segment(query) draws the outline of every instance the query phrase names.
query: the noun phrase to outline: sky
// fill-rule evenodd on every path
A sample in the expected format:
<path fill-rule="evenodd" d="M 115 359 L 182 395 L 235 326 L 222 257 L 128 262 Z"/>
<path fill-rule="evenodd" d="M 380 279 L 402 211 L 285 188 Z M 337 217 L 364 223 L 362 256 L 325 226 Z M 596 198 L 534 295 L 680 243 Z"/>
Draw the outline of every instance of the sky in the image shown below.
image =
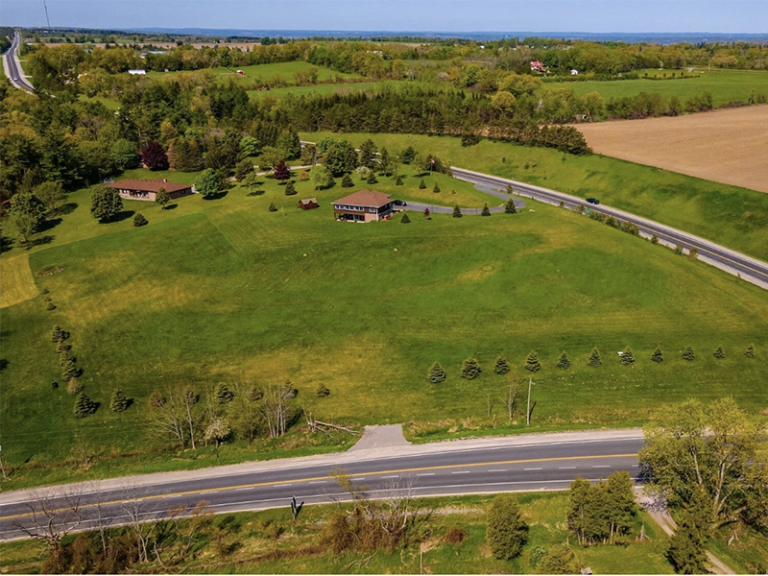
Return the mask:
<path fill-rule="evenodd" d="M 642 33 L 688 32 L 743 33 L 768 33 L 768 0 L 46 0 L 51 27 L 114 28 L 187 28 L 265 30 L 321 30 L 493 32 L 587 32 L 598 33 L 619 32 Z M 46 27 L 46 18 L 43 0 L 0 0 L 0 24 L 8 26 Z"/>

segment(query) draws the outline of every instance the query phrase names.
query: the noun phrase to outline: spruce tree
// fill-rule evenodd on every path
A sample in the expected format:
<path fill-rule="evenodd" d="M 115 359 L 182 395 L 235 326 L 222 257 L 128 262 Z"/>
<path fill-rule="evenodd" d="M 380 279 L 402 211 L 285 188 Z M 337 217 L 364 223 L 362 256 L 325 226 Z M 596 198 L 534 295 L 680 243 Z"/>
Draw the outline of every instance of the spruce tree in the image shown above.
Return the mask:
<path fill-rule="evenodd" d="M 537 355 L 535 351 L 531 350 L 528 355 L 526 359 L 525 369 L 532 372 L 536 372 L 541 369 L 541 365 L 538 359 Z"/>
<path fill-rule="evenodd" d="M 461 374 L 462 378 L 469 380 L 477 378 L 481 373 L 481 369 L 478 362 L 476 358 L 468 358 L 463 361 L 463 366 Z"/>
<path fill-rule="evenodd" d="M 687 574 L 703 574 L 708 573 L 707 566 L 706 541 L 701 535 L 689 513 L 685 511 L 680 518 L 678 528 L 672 537 L 666 555 L 670 562 L 678 573 Z"/>
<path fill-rule="evenodd" d="M 440 187 L 439 187 L 438 183 L 435 183 L 433 189 L 433 193 L 440 193 L 441 191 Z"/>
<path fill-rule="evenodd" d="M 481 212 L 481 216 L 491 216 L 491 213 L 487 204 L 485 204 Z"/>
<path fill-rule="evenodd" d="M 463 215 L 459 206 L 455 204 L 452 214 L 453 218 L 461 218 Z"/>
<path fill-rule="evenodd" d="M 516 496 L 504 494 L 495 497 L 491 502 L 487 515 L 487 542 L 494 557 L 501 560 L 508 560 L 519 555 L 527 539 L 528 527 L 521 514 Z"/>
<path fill-rule="evenodd" d="M 510 371 L 510 367 L 509 363 L 504 355 L 499 355 L 496 359 L 495 363 L 494 372 L 499 375 L 505 375 Z"/>
<path fill-rule="evenodd" d="M 133 222 L 134 227 L 141 227 L 147 225 L 148 223 L 147 219 L 140 213 L 136 213 L 134 217 Z"/>
<path fill-rule="evenodd" d="M 402 186 L 404 184 L 402 176 L 397 176 L 395 184 L 398 186 Z"/>
<path fill-rule="evenodd" d="M 620 363 L 625 366 L 633 364 L 635 361 L 631 348 L 628 346 L 624 349 L 620 359 Z"/>
<path fill-rule="evenodd" d="M 755 356 L 754 349 L 754 345 L 750 344 L 747 348 L 745 352 L 745 356 L 749 358 L 754 358 Z"/>
<path fill-rule="evenodd" d="M 117 413 L 125 411 L 129 406 L 128 400 L 123 392 L 118 388 L 114 390 L 111 398 L 110 407 L 111 411 Z"/>
<path fill-rule="evenodd" d="M 423 178 L 422 178 L 419 184 L 419 189 L 426 189 L 426 185 Z"/>
<path fill-rule="evenodd" d="M 692 361 L 695 360 L 695 355 L 691 347 L 689 345 L 682 354 L 682 358 L 688 361 Z"/>
<path fill-rule="evenodd" d="M 368 177 L 366 181 L 368 184 L 377 184 L 378 182 L 374 171 L 371 171 L 368 176 Z"/>
<path fill-rule="evenodd" d="M 513 199 L 509 199 L 506 204 L 505 207 L 505 213 L 508 214 L 516 214 L 517 212 L 515 204 Z"/>
<path fill-rule="evenodd" d="M 319 397 L 326 397 L 330 394 L 330 390 L 322 383 L 320 383 L 317 388 L 316 391 L 316 395 Z"/>
<path fill-rule="evenodd" d="M 350 175 L 348 173 L 343 176 L 341 183 L 341 187 L 353 187 L 354 183 Z"/>
<path fill-rule="evenodd" d="M 565 369 L 568 369 L 571 365 L 570 360 L 569 360 L 565 351 L 564 350 L 561 354 L 561 355 L 557 364 L 557 367 Z"/>
<path fill-rule="evenodd" d="M 597 347 L 594 347 L 589 357 L 588 364 L 593 367 L 600 367 L 602 364 L 599 351 Z"/>
<path fill-rule="evenodd" d="M 718 359 L 724 359 L 726 355 L 722 346 L 718 346 L 714 353 L 713 354 L 714 357 Z"/>
<path fill-rule="evenodd" d="M 66 339 L 65 337 L 65 333 L 59 325 L 55 325 L 52 330 L 51 335 L 51 342 L 61 342 Z"/>
<path fill-rule="evenodd" d="M 79 371 L 73 359 L 69 359 L 63 368 L 62 373 L 62 379 L 69 380 L 78 376 L 79 376 Z"/>
<path fill-rule="evenodd" d="M 277 210 L 276 205 L 275 207 L 274 203 L 270 203 L 269 208 L 268 207 L 269 212 L 276 212 Z"/>
<path fill-rule="evenodd" d="M 80 393 L 76 401 L 74 408 L 74 415 L 79 418 L 82 418 L 94 413 L 95 413 L 97 407 L 95 403 L 84 393 Z"/>
<path fill-rule="evenodd" d="M 659 363 L 663 362 L 663 354 L 661 349 L 657 345 L 657 347 L 652 354 L 652 358 L 651 356 L 652 361 Z"/>
<path fill-rule="evenodd" d="M 428 374 L 428 379 L 432 384 L 442 383 L 446 378 L 446 374 L 438 361 L 435 361 L 430 368 Z"/>
<path fill-rule="evenodd" d="M 286 196 L 289 196 L 296 195 L 297 191 L 296 192 L 294 184 L 291 180 L 286 184 L 284 192 Z"/>
<path fill-rule="evenodd" d="M 401 223 L 410 223 L 410 220 L 406 212 L 403 212 L 402 218 L 401 219 Z"/>

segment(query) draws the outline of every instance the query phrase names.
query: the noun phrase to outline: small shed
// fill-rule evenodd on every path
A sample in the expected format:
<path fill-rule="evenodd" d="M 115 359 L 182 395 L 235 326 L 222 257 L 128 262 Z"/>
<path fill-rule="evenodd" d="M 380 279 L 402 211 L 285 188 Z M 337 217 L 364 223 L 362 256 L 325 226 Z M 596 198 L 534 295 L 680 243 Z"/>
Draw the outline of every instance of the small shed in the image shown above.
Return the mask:
<path fill-rule="evenodd" d="M 299 207 L 304 210 L 308 210 L 318 208 L 319 206 L 318 202 L 317 202 L 316 198 L 310 198 L 308 199 L 303 199 L 299 200 Z"/>

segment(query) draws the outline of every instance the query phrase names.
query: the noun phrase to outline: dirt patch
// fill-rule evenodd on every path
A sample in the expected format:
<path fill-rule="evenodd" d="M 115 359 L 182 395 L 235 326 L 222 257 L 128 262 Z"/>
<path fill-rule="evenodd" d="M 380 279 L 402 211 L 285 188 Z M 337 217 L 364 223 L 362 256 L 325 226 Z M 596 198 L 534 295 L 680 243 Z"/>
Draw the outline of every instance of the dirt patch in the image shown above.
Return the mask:
<path fill-rule="evenodd" d="M 616 121 L 577 126 L 595 152 L 634 162 L 658 167 L 705 179 L 743 187 L 768 193 L 768 104 L 681 116 L 627 121 Z"/>
<path fill-rule="evenodd" d="M 59 273 L 63 271 L 67 266 L 56 266 L 52 265 L 48 266 L 38 269 L 35 273 L 35 277 L 42 277 L 51 276 Z"/>

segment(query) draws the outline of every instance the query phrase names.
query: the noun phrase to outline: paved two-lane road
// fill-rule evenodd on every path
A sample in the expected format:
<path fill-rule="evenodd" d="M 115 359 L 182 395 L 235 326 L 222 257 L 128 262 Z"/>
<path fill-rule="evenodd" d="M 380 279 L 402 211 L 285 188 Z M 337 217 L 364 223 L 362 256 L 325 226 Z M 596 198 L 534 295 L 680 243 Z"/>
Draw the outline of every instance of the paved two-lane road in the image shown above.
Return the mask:
<path fill-rule="evenodd" d="M 6 75 L 14 86 L 28 92 L 33 92 L 33 87 L 28 81 L 25 76 L 18 57 L 19 50 L 22 40 L 21 34 L 19 30 L 15 30 L 13 42 L 10 48 L 3 56 L 3 65 Z"/>

